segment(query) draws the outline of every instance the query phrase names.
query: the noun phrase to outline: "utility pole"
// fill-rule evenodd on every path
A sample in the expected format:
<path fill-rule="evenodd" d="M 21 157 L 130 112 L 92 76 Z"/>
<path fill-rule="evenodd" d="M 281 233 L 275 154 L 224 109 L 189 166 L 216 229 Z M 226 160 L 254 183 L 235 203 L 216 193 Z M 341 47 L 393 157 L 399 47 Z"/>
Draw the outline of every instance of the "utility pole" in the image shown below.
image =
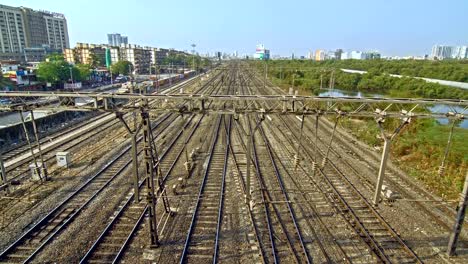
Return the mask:
<path fill-rule="evenodd" d="M 155 173 L 155 165 L 153 152 L 151 138 L 151 134 L 152 132 L 150 122 L 149 113 L 145 111 L 141 111 L 141 120 L 143 129 L 144 151 L 145 168 L 146 176 L 146 194 L 148 210 L 149 214 L 148 221 L 150 233 L 150 243 L 151 247 L 159 247 L 159 242 L 157 226 L 156 208 L 155 185 L 154 187 Z"/>
<path fill-rule="evenodd" d="M 74 84 L 73 75 L 72 71 L 72 67 L 69 67 L 71 79 L 72 84 Z"/>
<path fill-rule="evenodd" d="M 377 119 L 377 123 L 381 133 L 381 135 L 384 140 L 384 146 L 381 159 L 376 187 L 374 195 L 373 203 L 376 207 L 380 201 L 381 191 L 386 169 L 387 161 L 389 154 L 390 148 L 392 141 L 399 133 L 403 128 L 405 126 L 410 123 L 411 117 L 407 117 L 403 119 L 403 121 L 394 131 L 389 137 L 385 133 L 382 124 L 385 120 L 385 118 L 381 117 Z M 385 115 L 385 110 L 381 112 Z"/>
<path fill-rule="evenodd" d="M 193 64 L 194 70 L 196 70 L 195 63 L 195 50 L 196 44 L 191 44 L 192 50 L 193 60 Z"/>
<path fill-rule="evenodd" d="M 458 210 L 455 223 L 453 228 L 453 232 L 450 237 L 448 246 L 447 253 L 449 256 L 453 256 L 455 253 L 458 242 L 459 237 L 462 227 L 464 220 L 467 204 L 468 206 L 468 172 L 466 172 L 465 180 L 464 185 L 463 191 L 460 196 L 460 201 L 458 206 Z"/>
<path fill-rule="evenodd" d="M 21 119 L 23 128 L 28 145 L 34 164 L 35 167 L 34 170 L 37 174 L 42 181 L 41 173 L 41 170 L 38 165 L 37 160 L 32 147 L 28 132 L 23 115 L 23 111 L 21 111 L 19 112 Z"/>
<path fill-rule="evenodd" d="M 33 130 L 35 137 L 36 142 L 39 153 L 39 155 L 41 162 L 41 173 L 44 177 L 44 180 L 47 180 L 48 176 L 47 168 L 46 167 L 43 157 L 41 146 L 39 140 L 36 124 L 33 112 L 33 110 L 30 110 L 31 120 L 33 126 Z"/>
<path fill-rule="evenodd" d="M 448 140 L 444 154 L 443 159 L 438 171 L 439 176 L 442 177 L 444 174 L 446 166 L 447 160 L 449 153 L 452 141 L 452 137 L 454 132 L 454 128 L 458 120 L 459 120 L 463 117 L 456 115 L 454 119 L 453 118 L 451 128 L 450 130 Z M 451 113 L 448 114 L 451 115 Z"/>
<path fill-rule="evenodd" d="M 137 152 L 137 140 L 138 134 L 141 128 L 141 124 L 137 128 L 136 123 L 136 114 L 134 111 L 133 113 L 135 120 L 135 128 L 132 130 L 125 121 L 123 117 L 123 114 L 119 112 L 116 113 L 117 118 L 121 121 L 128 132 L 131 136 L 131 141 L 132 145 L 131 149 L 132 157 L 132 169 L 134 181 L 133 180 L 134 188 L 134 201 L 138 203 L 140 201 L 139 186 L 138 160 Z"/>
<path fill-rule="evenodd" d="M 6 186 L 5 190 L 6 190 L 7 194 L 9 192 L 8 185 L 7 177 L 6 172 L 4 165 L 2 153 L 0 151 L 0 166 L 1 180 L 2 184 Z"/>

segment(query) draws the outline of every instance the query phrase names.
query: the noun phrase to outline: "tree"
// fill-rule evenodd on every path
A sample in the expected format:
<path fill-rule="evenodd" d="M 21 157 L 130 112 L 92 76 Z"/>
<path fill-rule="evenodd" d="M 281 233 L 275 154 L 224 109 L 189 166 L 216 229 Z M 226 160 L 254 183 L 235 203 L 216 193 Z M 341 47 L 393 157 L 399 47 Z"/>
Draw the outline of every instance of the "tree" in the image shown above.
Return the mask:
<path fill-rule="evenodd" d="M 92 53 L 89 55 L 89 59 L 88 64 L 91 68 L 97 68 L 99 66 L 104 66 L 104 61 L 94 53 Z"/>
<path fill-rule="evenodd" d="M 53 84 L 57 84 L 64 81 L 70 79 L 70 65 L 65 61 L 63 57 L 58 54 L 52 54 L 45 60 L 47 61 L 42 62 L 38 65 L 37 74 L 39 79 Z"/>
<path fill-rule="evenodd" d="M 40 63 L 36 72 L 40 80 L 53 84 L 57 84 L 72 80 L 72 74 L 73 76 L 73 81 L 80 81 L 88 78 L 90 74 L 90 69 L 88 65 L 79 64 L 76 66 L 71 65 L 64 59 L 63 55 L 59 54 L 52 54 L 47 57 L 46 61 Z"/>
<path fill-rule="evenodd" d="M 77 64 L 76 67 L 78 74 L 78 75 L 76 78 L 76 79 L 81 81 L 84 80 L 88 79 L 91 73 L 91 66 L 86 64 Z M 75 75 L 73 76 L 75 77 Z"/>
<path fill-rule="evenodd" d="M 10 81 L 9 79 L 3 77 L 3 76 L 0 72 L 0 89 L 3 90 L 8 87 L 12 87 L 13 85 Z"/>
<path fill-rule="evenodd" d="M 130 69 L 132 69 L 134 68 L 132 64 L 128 61 L 120 61 L 112 65 L 111 64 L 111 69 L 112 74 L 117 75 L 121 74 L 123 75 L 127 75 L 130 73 Z"/>

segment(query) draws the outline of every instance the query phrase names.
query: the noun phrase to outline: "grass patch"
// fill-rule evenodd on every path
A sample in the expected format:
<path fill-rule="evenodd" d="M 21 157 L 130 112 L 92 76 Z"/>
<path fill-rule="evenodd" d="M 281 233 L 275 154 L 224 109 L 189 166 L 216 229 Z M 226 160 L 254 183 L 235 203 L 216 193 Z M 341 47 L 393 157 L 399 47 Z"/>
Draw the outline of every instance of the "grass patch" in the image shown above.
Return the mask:
<path fill-rule="evenodd" d="M 446 168 L 445 173 L 441 178 L 437 172 L 442 161 L 447 143 L 450 127 L 447 125 L 440 125 L 436 120 L 430 119 L 419 119 L 412 122 L 397 136 L 392 144 L 391 151 L 391 155 L 396 164 L 409 175 L 419 180 L 425 184 L 427 188 L 436 194 L 448 200 L 457 199 L 459 194 L 462 190 L 468 163 L 468 130 L 466 129 L 455 127 L 450 150 L 446 163 Z M 380 133 L 374 120 L 352 119 L 344 119 L 341 123 L 342 127 L 348 130 L 358 138 L 371 146 L 383 147 L 383 140 L 376 136 Z M 390 131 L 399 123 L 393 122 L 388 125 Z"/>

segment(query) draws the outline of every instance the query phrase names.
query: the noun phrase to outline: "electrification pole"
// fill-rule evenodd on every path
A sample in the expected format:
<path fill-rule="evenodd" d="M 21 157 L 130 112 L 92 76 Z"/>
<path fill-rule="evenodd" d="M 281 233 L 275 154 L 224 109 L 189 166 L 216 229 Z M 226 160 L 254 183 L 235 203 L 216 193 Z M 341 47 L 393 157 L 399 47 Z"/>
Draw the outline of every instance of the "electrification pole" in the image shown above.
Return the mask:
<path fill-rule="evenodd" d="M 452 257 L 455 253 L 458 242 L 459 237 L 462 227 L 464 220 L 467 204 L 468 206 L 468 172 L 466 172 L 465 180 L 464 185 L 463 191 L 460 196 L 460 201 L 458 206 L 458 210 L 455 223 L 453 228 L 453 232 L 450 237 L 448 247 L 447 254 Z"/>
<path fill-rule="evenodd" d="M 7 193 L 9 192 L 8 185 L 7 177 L 6 172 L 4 165 L 2 154 L 0 151 L 0 171 L 1 175 L 2 185 L 5 185 L 6 187 L 5 189 Z"/>
<path fill-rule="evenodd" d="M 158 247 L 159 243 L 157 227 L 156 207 L 155 186 L 154 187 L 155 173 L 156 175 L 155 168 L 154 155 L 152 147 L 151 136 L 152 131 L 150 122 L 149 113 L 145 111 L 141 111 L 141 119 L 143 130 L 144 152 L 145 167 L 146 177 L 146 196 L 149 215 L 148 220 L 149 227 L 150 233 L 150 241 L 152 247 Z"/>

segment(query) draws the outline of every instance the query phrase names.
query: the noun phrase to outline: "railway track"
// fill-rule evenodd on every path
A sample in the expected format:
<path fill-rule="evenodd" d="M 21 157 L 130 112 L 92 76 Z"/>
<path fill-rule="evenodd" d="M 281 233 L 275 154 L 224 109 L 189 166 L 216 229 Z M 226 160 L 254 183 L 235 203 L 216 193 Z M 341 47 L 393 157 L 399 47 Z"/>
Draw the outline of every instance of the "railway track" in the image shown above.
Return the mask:
<path fill-rule="evenodd" d="M 130 146 L 128 146 L 82 185 L 67 198 L 39 221 L 8 247 L 0 254 L 0 262 L 28 262 L 32 260 L 39 251 L 52 241 L 52 239 L 77 217 L 83 209 L 90 203 L 117 177 L 131 164 Z M 153 129 L 155 129 L 158 135 L 168 127 L 174 120 L 167 118 L 171 115 L 165 115 L 155 124 Z M 168 123 L 163 126 L 160 125 L 164 122 Z"/>
<path fill-rule="evenodd" d="M 126 200 L 120 206 L 112 219 L 81 260 L 80 263 L 115 263 L 121 258 L 124 251 L 128 246 L 136 231 L 139 227 L 143 218 L 147 212 L 147 207 L 142 203 L 136 203 L 133 191 L 128 193 Z M 159 165 L 164 175 L 162 181 L 163 185 L 169 177 L 184 151 L 184 144 L 177 143 L 183 136 L 184 129 L 179 131 L 172 140 L 161 155 Z M 189 141 L 201 122 L 201 117 L 193 126 L 189 133 L 184 141 Z M 191 116 L 184 125 L 185 130 L 190 124 L 195 116 Z M 145 181 L 141 181 L 139 185 L 141 189 Z M 161 218 L 164 219 L 164 214 Z"/>
<path fill-rule="evenodd" d="M 411 180 L 399 169 L 389 166 L 384 183 L 396 194 L 396 201 L 402 198 L 414 201 L 412 203 L 422 210 L 432 219 L 449 232 L 452 231 L 452 227 L 451 222 L 454 218 L 456 213 L 453 206 L 449 206 L 441 199 L 432 194 Z M 380 156 L 366 148 L 357 148 L 345 140 L 337 137 L 336 144 L 340 145 L 342 149 L 348 152 L 355 153 L 355 158 L 367 166 L 376 174 L 379 168 Z M 341 156 L 335 148 L 331 148 L 331 153 L 337 161 L 341 162 L 349 168 L 351 172 L 364 183 L 371 192 L 375 187 L 375 178 L 371 178 L 359 172 Z M 329 125 L 322 121 L 323 129 L 330 131 Z M 419 200 L 436 201 L 440 201 L 440 203 L 426 203 Z M 467 234 L 465 230 L 464 234 Z"/>
<path fill-rule="evenodd" d="M 451 232 L 453 228 L 451 224 L 456 214 L 455 206 L 434 195 L 420 185 L 398 168 L 393 166 L 388 166 L 386 176 L 384 183 L 397 195 L 396 199 L 403 198 L 412 201 L 411 203 L 415 205 L 447 231 Z M 345 134 L 338 131 L 338 135 L 334 144 L 341 146 L 337 148 L 331 147 L 329 152 L 337 159 L 335 165 L 341 168 L 341 164 L 347 167 L 342 170 L 349 170 L 355 176 L 373 193 L 375 186 L 375 178 L 369 177 L 364 174 L 357 171 L 355 167 L 344 159 L 339 153 L 341 151 L 352 153 L 354 159 L 358 159 L 377 174 L 380 163 L 380 153 L 376 153 L 367 147 L 356 147 L 354 139 Z M 333 125 L 326 122 L 321 122 L 320 127 L 326 131 L 331 132 Z M 279 93 L 284 93 L 283 91 L 267 81 L 267 87 L 275 90 Z M 261 85 L 261 81 L 258 76 L 251 74 L 256 80 L 256 85 Z M 304 125 L 310 132 L 314 131 L 309 122 Z M 465 237 L 468 233 L 466 231 L 462 230 L 462 233 Z M 423 201 L 433 201 L 436 203 L 428 203 Z M 468 222 L 467 218 L 464 222 Z"/>
<path fill-rule="evenodd" d="M 51 145 L 47 150 L 43 151 L 44 162 L 49 165 L 53 163 L 50 163 L 55 160 L 55 153 L 59 151 L 68 151 L 83 145 L 97 135 L 107 130 L 119 125 L 117 120 L 108 123 L 96 129 L 87 129 L 81 133 L 77 133 L 60 142 Z M 30 175 L 29 162 L 32 162 L 32 157 L 28 157 L 17 162 L 7 167 L 7 173 L 9 181 L 18 181 L 22 180 Z M 40 159 L 37 151 L 35 151 L 36 159 Z M 27 149 L 24 154 L 29 153 L 29 149 Z"/>
<path fill-rule="evenodd" d="M 124 251 L 129 245 L 136 231 L 139 227 L 148 209 L 146 206 L 143 206 L 139 203 L 135 203 L 133 190 L 127 195 L 127 199 L 122 203 L 112 219 L 94 243 L 80 261 L 80 263 L 116 263 L 122 256 Z M 163 185 L 166 183 L 177 163 L 186 149 L 184 147 L 196 132 L 204 117 L 203 114 L 194 125 L 190 132 L 186 131 L 195 116 L 190 116 L 183 127 L 170 141 L 161 155 L 158 165 L 164 175 L 161 181 Z M 209 85 L 214 82 L 212 78 L 203 86 L 196 90 L 199 92 L 212 92 L 219 90 L 218 84 L 213 84 L 218 89 L 212 89 Z M 158 225 L 166 223 L 170 215 L 164 212 Z M 182 143 L 177 141 L 185 134 L 188 134 Z M 142 189 L 144 182 L 143 181 L 139 185 Z M 164 136 L 161 140 L 166 143 Z"/>
<path fill-rule="evenodd" d="M 204 132 L 199 126 L 206 115 L 186 118 L 182 129 L 170 134 L 162 134 L 158 140 L 163 150 L 157 165 L 164 175 L 161 179 L 163 186 L 168 182 L 176 182 L 178 174 L 173 168 L 180 167 L 186 153 L 185 147 L 194 134 L 205 133 L 200 142 L 205 139 L 202 152 L 206 151 L 207 157 L 195 165 L 201 174 L 188 172 L 186 180 L 190 182 L 182 194 L 168 199 L 179 200 L 177 211 L 183 213 L 172 218 L 170 213 L 158 214 L 158 229 L 160 233 L 162 250 L 156 250 L 155 257 L 167 262 L 174 260 L 180 263 L 212 263 L 228 261 L 230 256 L 247 256 L 251 262 L 276 263 L 422 263 L 421 259 L 362 193 L 362 189 L 371 186 L 368 180 L 357 186 L 356 180 L 360 172 L 341 157 L 341 149 L 331 147 L 326 164 L 318 168 L 311 166 L 312 162 L 318 163 L 324 158 L 328 145 L 327 137 L 314 142 L 314 128 L 306 124 L 303 136 L 295 116 L 278 116 L 268 117 L 261 123 L 251 116 L 230 116 L 222 115 L 211 117 Z M 125 251 L 130 247 L 148 212 L 146 205 L 135 201 L 134 194 L 131 190 L 115 211 L 112 217 L 79 263 L 115 263 L 128 260 L 124 258 Z M 234 177 L 242 190 L 238 190 L 238 194 L 246 194 L 247 160 L 251 161 L 251 177 L 252 201 L 241 214 L 245 214 L 250 225 L 242 240 L 249 248 L 234 247 L 226 249 L 232 242 L 222 234 L 230 208 L 234 208 L 232 201 L 226 200 L 227 192 L 231 187 L 228 179 Z M 75 217 L 75 213 L 90 202 L 81 199 L 70 214 L 66 209 L 61 209 L 60 215 L 50 218 L 47 223 L 37 229 L 33 238 L 26 237 L 5 259 L 29 262 L 42 247 L 35 240 L 47 243 Z M 202 86 L 195 89 L 197 93 L 206 94 L 254 94 L 269 94 L 255 76 L 246 72 L 232 70 L 227 72 L 216 74 Z M 247 156 L 246 132 L 254 134 L 251 157 Z M 304 161 L 295 160 L 296 144 L 302 142 L 299 152 Z M 159 202 L 158 212 L 164 210 Z M 188 217 L 184 213 L 185 206 L 188 210 Z M 122 172 L 110 170 L 110 174 Z M 25 260 L 18 256 L 30 256 Z M 107 185 L 110 179 L 102 180 Z M 80 191 L 81 195 L 85 196 L 87 192 Z M 224 233 L 228 234 L 238 226 Z M 391 177 L 398 184 L 402 183 Z M 0 261 L 4 260 L 3 252 Z M 171 255 L 166 258 L 162 254 Z M 46 234 L 42 239 L 41 233 Z"/>
<path fill-rule="evenodd" d="M 337 212 L 336 208 L 328 201 L 329 189 L 323 189 L 316 184 L 314 171 L 309 164 L 299 165 L 293 157 L 296 155 L 297 147 L 297 143 L 290 139 L 290 132 L 285 129 L 273 125 L 273 122 L 264 122 L 267 131 L 278 131 L 278 133 L 270 133 L 269 139 L 277 146 L 283 146 L 275 149 L 275 155 L 290 183 L 288 188 L 291 195 L 291 202 L 302 214 L 305 220 L 303 225 L 308 233 L 312 233 L 317 245 L 309 247 L 314 253 L 315 259 L 319 258 L 321 261 L 331 263 L 362 263 L 377 262 L 376 258 L 369 250 L 367 244 L 363 242 L 357 234 L 349 229 L 346 222 Z"/>
<path fill-rule="evenodd" d="M 65 135 L 73 130 L 83 127 L 93 122 L 101 116 L 97 116 L 87 120 L 82 120 L 77 124 L 71 127 L 67 126 L 68 127 L 63 127 L 50 134 L 41 134 L 39 140 L 41 145 L 61 136 Z M 13 148 L 5 149 L 2 154 L 4 162 L 7 162 L 30 151 L 26 142 L 21 144 L 17 145 Z"/>
<path fill-rule="evenodd" d="M 357 234 L 368 244 L 370 249 L 373 250 L 380 260 L 386 263 L 390 263 L 395 261 L 400 263 L 419 263 L 421 261 L 392 228 L 368 202 L 365 198 L 336 166 L 332 162 L 328 162 L 322 170 L 318 169 L 324 180 L 328 185 L 326 190 L 332 190 L 334 195 L 332 201 L 336 209 L 347 219 L 349 226 L 355 229 Z M 293 130 L 289 125 L 292 119 L 287 120 L 283 117 L 278 117 L 291 134 L 293 134 L 296 140 L 301 140 L 297 129 Z M 310 161 L 314 161 L 309 153 Z M 325 154 L 321 152 L 322 159 Z M 290 142 L 293 147 L 295 142 Z M 348 219 L 354 219 L 350 222 Z M 275 131 L 282 131 L 280 129 Z"/>
<path fill-rule="evenodd" d="M 334 163 L 329 160 L 323 169 L 318 169 L 317 175 L 321 176 L 322 181 L 317 181 L 317 183 L 322 185 L 322 190 L 327 190 L 333 194 L 329 196 L 329 200 L 348 223 L 379 258 L 382 262 L 389 263 L 395 262 L 402 263 L 421 263 L 421 261 L 417 256 L 399 236 L 351 182 L 342 171 L 339 170 Z M 313 162 L 311 145 L 303 145 L 304 154 L 309 161 Z M 292 129 L 287 121 L 283 119 L 283 124 L 294 137 L 297 141 L 299 136 L 297 131 Z M 324 151 L 317 147 L 320 158 L 324 158 Z"/>
<path fill-rule="evenodd" d="M 227 168 L 228 155 L 227 140 L 230 129 L 228 126 L 224 132 L 222 126 L 223 116 L 219 116 L 215 128 L 216 133 L 211 144 L 208 157 L 206 163 L 206 168 L 198 194 L 197 201 L 192 215 L 191 222 L 180 259 L 180 263 L 194 262 L 203 263 L 216 261 L 217 256 L 219 232 L 223 203 L 225 177 Z"/>
<path fill-rule="evenodd" d="M 55 152 L 68 151 L 87 144 L 87 142 L 98 135 L 103 135 L 108 130 L 114 129 L 117 126 L 121 126 L 118 120 L 114 119 L 96 128 L 92 124 L 93 122 L 97 122 L 106 118 L 113 114 L 105 114 L 79 125 L 67 130 L 63 131 L 52 137 L 47 137 L 40 140 L 41 144 L 50 142 L 52 139 L 56 139 L 80 128 L 85 128 L 87 125 L 91 127 L 87 129 L 84 129 L 82 133 L 77 133 L 61 141 L 49 146 L 45 151 L 43 145 L 44 161 L 46 163 L 46 167 L 49 167 L 55 159 Z M 30 173 L 29 164 L 33 159 L 32 157 L 27 157 L 6 167 L 9 182 L 13 181 L 17 182 L 29 177 Z M 8 162 L 22 155 L 29 154 L 30 152 L 28 145 L 9 150 L 8 153 L 4 154 L 4 162 Z M 186 82 L 163 90 L 160 92 L 165 93 L 170 92 L 182 85 L 187 86 L 192 85 L 196 82 L 197 78 L 192 78 Z M 37 160 L 39 154 L 37 149 L 34 150 Z M 4 183 L 0 188 L 0 190 L 6 187 Z M 33 147 L 37 146 L 32 142 Z"/>

